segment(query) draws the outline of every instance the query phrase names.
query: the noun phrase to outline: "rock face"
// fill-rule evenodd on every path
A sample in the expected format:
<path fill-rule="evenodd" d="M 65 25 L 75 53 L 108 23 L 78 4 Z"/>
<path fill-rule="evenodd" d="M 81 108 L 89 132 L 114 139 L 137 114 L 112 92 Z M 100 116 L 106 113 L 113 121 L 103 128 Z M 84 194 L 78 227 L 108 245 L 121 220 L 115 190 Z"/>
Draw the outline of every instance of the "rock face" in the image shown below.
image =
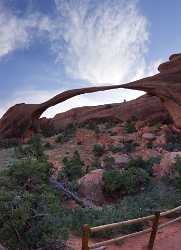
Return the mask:
<path fill-rule="evenodd" d="M 3 139 L 9 139 L 16 138 L 21 139 L 31 132 L 36 132 L 39 128 L 41 124 L 40 117 L 44 111 L 53 106 L 66 100 L 78 95 L 86 93 L 90 93 L 100 91 L 118 88 L 122 85 L 119 86 L 113 86 L 93 87 L 87 88 L 77 89 L 66 91 L 57 95 L 51 99 L 43 103 L 39 104 L 26 104 L 24 103 L 18 104 L 10 108 L 4 115 L 1 119 L 0 122 L 0 138 Z"/>
<path fill-rule="evenodd" d="M 170 55 L 169 61 L 160 65 L 158 69 L 160 73 L 155 75 L 151 77 L 149 77 L 130 83 L 122 85 L 123 88 L 131 89 L 140 90 L 144 91 L 151 95 L 159 97 L 164 106 L 168 111 L 174 122 L 176 126 L 176 127 L 181 128 L 181 54 L 175 54 L 171 56 Z"/>
<path fill-rule="evenodd" d="M 103 182 L 102 178 L 103 174 L 103 170 L 102 169 L 99 169 L 92 171 L 84 176 L 79 180 L 79 193 L 84 197 L 98 205 L 102 205 L 105 199 L 104 200 L 103 189 Z"/>
<path fill-rule="evenodd" d="M 168 62 L 162 64 L 157 68 L 160 72 L 159 74 L 129 83 L 121 85 L 106 86 L 77 89 L 66 91 L 41 104 L 26 104 L 24 103 L 15 105 L 8 110 L 0 120 L 0 139 L 10 139 L 15 138 L 22 139 L 39 130 L 42 125 L 53 124 L 57 129 L 61 127 L 64 128 L 75 120 L 79 123 L 97 119 L 126 120 L 136 116 L 139 120 L 152 119 L 156 117 L 162 119 L 166 117 L 168 111 L 174 122 L 176 127 L 181 129 L 181 54 L 175 54 L 170 57 Z M 40 117 L 44 111 L 53 106 L 75 96 L 86 93 L 90 93 L 119 88 L 124 88 L 144 91 L 149 95 L 146 95 L 133 101 L 120 104 L 105 105 L 94 107 L 87 107 L 71 110 L 65 113 L 59 114 L 52 119 L 40 119 Z"/>
<path fill-rule="evenodd" d="M 160 163 L 155 169 L 155 171 L 156 175 L 161 176 L 166 176 L 171 175 L 173 171 L 173 167 L 172 167 L 175 162 L 177 157 L 181 157 L 181 152 L 168 152 L 163 155 L 163 158 Z"/>
<path fill-rule="evenodd" d="M 88 122 L 99 120 L 114 121 L 125 121 L 130 120 L 135 117 L 137 120 L 146 121 L 152 121 L 167 120 L 169 116 L 168 113 L 159 99 L 156 97 L 144 95 L 143 96 L 131 101 L 125 103 L 115 104 L 110 104 L 91 107 L 86 107 L 76 108 L 66 112 L 58 114 L 52 119 L 53 126 L 58 130 L 63 129 L 70 124 L 74 123 L 81 124 Z"/>

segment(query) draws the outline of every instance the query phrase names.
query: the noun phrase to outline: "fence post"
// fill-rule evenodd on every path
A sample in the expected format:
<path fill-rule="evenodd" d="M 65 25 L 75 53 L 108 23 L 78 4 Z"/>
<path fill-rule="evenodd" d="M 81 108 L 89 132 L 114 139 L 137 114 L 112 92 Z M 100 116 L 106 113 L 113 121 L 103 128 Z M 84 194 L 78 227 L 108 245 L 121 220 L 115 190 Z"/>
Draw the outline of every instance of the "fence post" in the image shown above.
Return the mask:
<path fill-rule="evenodd" d="M 155 212 L 155 217 L 153 221 L 152 230 L 150 237 L 149 243 L 148 246 L 148 250 L 152 250 L 154 245 L 155 240 L 158 228 L 160 216 L 160 212 L 156 211 L 158 212 Z"/>
<path fill-rule="evenodd" d="M 82 238 L 82 250 L 89 250 L 88 242 L 89 240 L 89 234 L 90 230 L 88 225 L 86 224 L 84 225 L 83 225 L 82 229 L 83 233 Z"/>

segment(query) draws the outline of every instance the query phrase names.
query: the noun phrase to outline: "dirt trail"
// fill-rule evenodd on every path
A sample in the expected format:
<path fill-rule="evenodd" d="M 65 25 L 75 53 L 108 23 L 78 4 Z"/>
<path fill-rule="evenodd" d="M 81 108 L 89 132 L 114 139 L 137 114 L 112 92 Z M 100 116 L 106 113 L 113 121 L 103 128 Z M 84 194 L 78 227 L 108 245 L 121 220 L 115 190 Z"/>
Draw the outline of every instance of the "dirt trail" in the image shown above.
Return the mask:
<path fill-rule="evenodd" d="M 163 229 L 161 229 L 157 235 L 157 238 L 156 238 L 154 250 L 180 250 L 181 248 L 181 221 L 180 223 L 178 222 L 171 226 L 166 227 Z M 126 240 L 123 244 L 117 245 L 111 245 L 105 249 L 108 250 L 146 250 L 146 245 L 149 240 L 149 238 L 150 234 L 144 234 L 146 235 L 138 236 L 138 237 Z M 69 241 L 69 245 L 75 250 L 80 250 L 81 248 L 81 239 L 78 238 L 72 235 Z M 94 242 L 93 240 L 92 243 Z"/>

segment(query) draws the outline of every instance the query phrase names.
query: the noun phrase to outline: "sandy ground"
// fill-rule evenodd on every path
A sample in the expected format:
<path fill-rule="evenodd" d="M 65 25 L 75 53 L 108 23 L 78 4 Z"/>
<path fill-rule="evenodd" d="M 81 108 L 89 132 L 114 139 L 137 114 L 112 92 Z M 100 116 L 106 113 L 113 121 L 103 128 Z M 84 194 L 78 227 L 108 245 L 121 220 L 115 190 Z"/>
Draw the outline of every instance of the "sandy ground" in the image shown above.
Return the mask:
<path fill-rule="evenodd" d="M 181 221 L 180 223 L 176 223 L 171 226 L 166 227 L 163 229 L 161 229 L 157 235 L 155 243 L 154 250 L 181 250 Z M 126 240 L 123 244 L 117 245 L 111 245 L 105 249 L 108 250 L 146 250 L 147 242 L 148 244 L 150 234 L 147 234 Z M 77 237 L 73 236 L 71 236 L 69 241 L 69 245 L 75 250 L 81 250 L 81 239 Z M 92 243 L 99 242 L 97 241 L 89 241 Z"/>

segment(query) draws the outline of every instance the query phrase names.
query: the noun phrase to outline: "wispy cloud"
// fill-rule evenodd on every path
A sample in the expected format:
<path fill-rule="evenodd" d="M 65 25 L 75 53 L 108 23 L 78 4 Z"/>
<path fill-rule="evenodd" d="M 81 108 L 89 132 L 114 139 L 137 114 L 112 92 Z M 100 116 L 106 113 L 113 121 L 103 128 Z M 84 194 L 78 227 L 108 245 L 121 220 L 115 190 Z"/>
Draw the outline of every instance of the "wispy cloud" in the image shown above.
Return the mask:
<path fill-rule="evenodd" d="M 0 59 L 17 49 L 29 47 L 36 36 L 44 35 L 46 39 L 50 42 L 50 47 L 55 57 L 56 62 L 63 64 L 67 75 L 70 80 L 72 78 L 84 80 L 90 84 L 114 83 L 127 82 L 155 72 L 155 62 L 147 65 L 145 61 L 145 55 L 148 48 L 149 38 L 148 23 L 147 18 L 139 11 L 137 0 L 55 0 L 57 12 L 53 19 L 38 13 L 32 13 L 23 18 L 17 16 L 9 10 L 5 9 L 0 3 Z M 119 91 L 113 91 L 90 95 L 79 96 L 48 110 L 44 115 L 51 117 L 58 113 L 78 106 L 95 105 L 133 99 L 142 94 L 142 92 L 124 90 Z M 16 103 L 22 102 L 33 103 L 39 103 L 48 99 L 63 90 L 67 86 L 63 86 L 62 89 L 52 90 L 20 90 L 13 94 L 6 102 L 1 104 L 0 113 L 0 117 L 6 110 L 6 109 Z"/>
<path fill-rule="evenodd" d="M 17 16 L 12 12 L 9 9 L 5 8 L 0 2 L 0 59 L 5 56 L 14 51 L 21 48 L 26 48 L 30 45 L 32 40 L 34 39 L 35 35 L 40 34 L 44 31 L 49 30 L 50 21 L 48 17 L 40 15 L 39 13 L 30 14 L 25 18 L 21 18 Z M 38 34 L 37 32 L 38 29 Z"/>
<path fill-rule="evenodd" d="M 81 1 L 77 0 L 72 1 L 70 0 L 55 0 L 58 13 L 58 21 L 51 33 L 52 47 L 57 56 L 57 61 L 63 61 L 67 74 L 72 76 L 74 78 L 83 79 L 96 84 L 101 83 L 112 83 L 125 82 L 143 74 L 145 70 L 145 62 L 144 57 L 147 50 L 148 35 L 148 23 L 146 18 L 139 10 L 135 0 L 104 0 L 100 1 L 82 0 Z"/>

